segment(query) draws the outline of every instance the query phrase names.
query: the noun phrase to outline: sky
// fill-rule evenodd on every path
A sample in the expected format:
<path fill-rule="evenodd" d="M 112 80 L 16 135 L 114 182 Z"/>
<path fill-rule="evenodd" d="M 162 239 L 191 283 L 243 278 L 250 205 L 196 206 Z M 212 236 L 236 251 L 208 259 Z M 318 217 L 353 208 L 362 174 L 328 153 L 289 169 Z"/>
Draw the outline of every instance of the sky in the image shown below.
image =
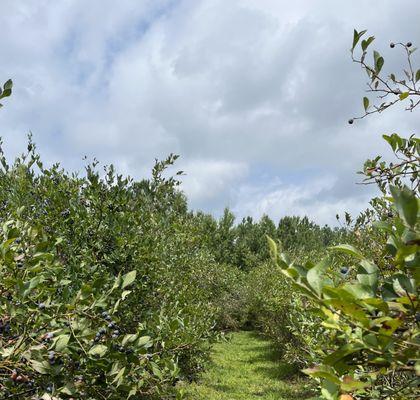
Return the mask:
<path fill-rule="evenodd" d="M 336 224 L 335 215 L 347 211 L 355 215 L 366 207 L 375 190 L 373 186 L 358 185 L 362 177 L 357 174 L 366 159 L 380 154 L 390 157 L 381 135 L 397 132 L 405 136 L 415 133 L 420 121 L 420 112 L 405 112 L 402 107 L 349 124 L 348 118 L 362 114 L 362 98 L 365 94 L 366 76 L 350 58 L 353 29 L 366 29 L 377 38 L 371 46 L 385 56 L 384 70 L 399 72 L 404 59 L 402 52 L 388 48 L 390 41 L 420 43 L 420 2 L 416 0 L 349 1 L 323 0 L 118 0 L 60 0 L 2 0 L 0 4 L 0 81 L 14 80 L 14 95 L 4 101 L 0 114 L 0 133 L 9 159 L 25 150 L 28 131 L 32 132 L 39 151 L 47 164 L 59 162 L 70 171 L 83 171 L 83 157 L 97 158 L 104 164 L 114 164 L 118 171 L 138 179 L 149 177 L 155 158 L 164 159 L 170 152 L 181 155 L 174 169 L 186 171 L 181 188 L 187 194 L 191 208 L 219 216 L 227 206 L 240 218 L 249 215 L 257 219 L 266 213 L 275 220 L 287 215 L 305 215 L 320 224 Z"/>

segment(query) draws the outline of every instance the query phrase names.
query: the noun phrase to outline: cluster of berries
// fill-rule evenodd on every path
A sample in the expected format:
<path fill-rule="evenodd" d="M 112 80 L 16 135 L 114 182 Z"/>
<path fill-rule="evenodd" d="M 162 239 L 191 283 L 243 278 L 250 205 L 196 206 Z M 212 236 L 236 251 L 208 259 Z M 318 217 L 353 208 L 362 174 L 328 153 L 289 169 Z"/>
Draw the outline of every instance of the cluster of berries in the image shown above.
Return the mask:
<path fill-rule="evenodd" d="M 104 311 L 101 315 L 104 320 L 108 322 L 107 328 L 112 331 L 111 335 L 112 339 L 117 339 L 120 335 L 120 330 L 119 330 L 117 325 L 112 319 L 108 312 Z M 96 334 L 94 340 L 94 342 L 99 342 L 102 337 L 107 333 L 107 329 L 105 327 L 101 327 Z"/>

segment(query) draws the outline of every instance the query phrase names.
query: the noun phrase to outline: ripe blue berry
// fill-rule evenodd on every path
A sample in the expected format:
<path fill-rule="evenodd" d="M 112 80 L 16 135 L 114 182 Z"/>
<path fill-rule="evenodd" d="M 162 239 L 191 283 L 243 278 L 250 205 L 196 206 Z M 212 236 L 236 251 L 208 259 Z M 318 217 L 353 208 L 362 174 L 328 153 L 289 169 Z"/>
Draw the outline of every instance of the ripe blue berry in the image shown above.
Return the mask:
<path fill-rule="evenodd" d="M 341 267 L 340 272 L 342 273 L 340 274 L 346 275 L 349 269 L 346 267 Z"/>

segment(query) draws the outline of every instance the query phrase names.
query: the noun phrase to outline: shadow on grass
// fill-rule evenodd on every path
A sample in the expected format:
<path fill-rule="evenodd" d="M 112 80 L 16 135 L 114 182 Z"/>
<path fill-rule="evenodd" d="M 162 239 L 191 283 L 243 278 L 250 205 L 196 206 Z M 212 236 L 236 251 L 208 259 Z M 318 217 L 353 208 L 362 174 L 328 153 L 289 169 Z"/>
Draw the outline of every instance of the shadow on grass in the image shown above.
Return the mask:
<path fill-rule="evenodd" d="M 258 352 L 258 355 L 250 359 L 250 363 L 259 362 L 267 362 L 274 363 L 273 367 L 258 367 L 256 370 L 263 373 L 271 378 L 280 379 L 286 379 L 297 375 L 295 374 L 300 374 L 299 368 L 295 365 L 282 361 L 283 353 L 270 342 L 266 341 L 266 338 L 255 332 L 251 335 L 258 340 L 264 339 L 265 341 L 258 345 L 248 346 L 249 350 Z"/>
<path fill-rule="evenodd" d="M 282 359 L 282 354 L 271 342 L 258 333 L 247 331 L 245 335 L 239 333 L 234 336 L 232 342 L 226 341 L 227 346 L 218 347 L 215 351 L 217 355 L 216 362 L 213 360 L 209 362 L 207 371 L 211 371 L 210 375 L 203 375 L 204 380 L 199 379 L 195 388 L 196 396 L 187 398 L 193 400 L 249 399 L 253 398 L 270 399 L 304 400 L 310 398 L 310 393 L 307 389 L 307 380 L 302 378 L 297 367 L 286 363 Z M 203 393 L 200 397 L 200 385 Z"/>

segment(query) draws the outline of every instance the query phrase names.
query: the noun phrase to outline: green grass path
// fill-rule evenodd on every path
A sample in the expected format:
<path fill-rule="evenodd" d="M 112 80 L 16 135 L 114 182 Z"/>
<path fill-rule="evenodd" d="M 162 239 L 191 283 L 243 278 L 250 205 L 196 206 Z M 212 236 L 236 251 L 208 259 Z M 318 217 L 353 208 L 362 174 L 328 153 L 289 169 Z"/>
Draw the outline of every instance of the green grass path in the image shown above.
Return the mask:
<path fill-rule="evenodd" d="M 273 350 L 271 343 L 252 332 L 238 332 L 232 334 L 229 341 L 219 343 L 214 346 L 211 363 L 199 382 L 191 384 L 185 388 L 186 399 L 191 400 L 245 400 L 250 399 L 273 400 L 288 400 L 308 398 L 302 389 L 303 383 L 289 378 L 293 371 L 290 366 L 280 361 Z"/>

